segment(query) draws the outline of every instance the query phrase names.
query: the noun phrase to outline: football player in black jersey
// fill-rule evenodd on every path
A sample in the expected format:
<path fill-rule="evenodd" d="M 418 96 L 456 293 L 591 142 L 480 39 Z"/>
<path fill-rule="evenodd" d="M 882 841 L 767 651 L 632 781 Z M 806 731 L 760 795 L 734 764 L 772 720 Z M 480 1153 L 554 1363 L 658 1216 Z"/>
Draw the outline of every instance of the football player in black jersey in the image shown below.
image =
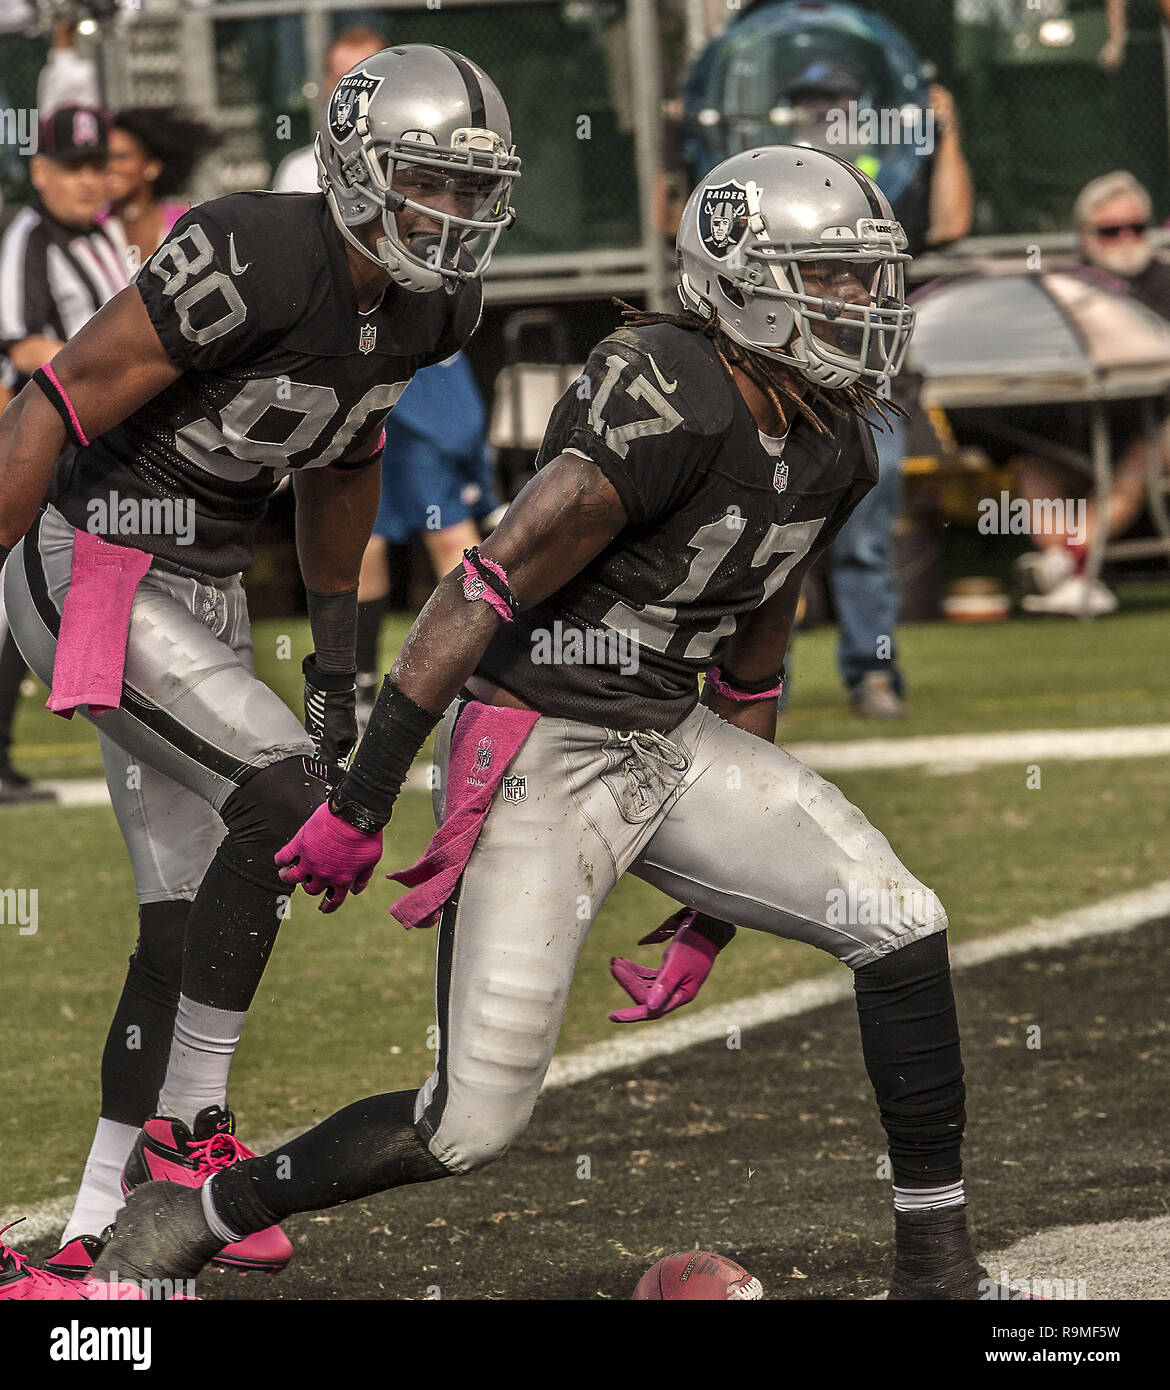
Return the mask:
<path fill-rule="evenodd" d="M 290 1214 L 479 1168 L 500 1155 L 527 1123 L 554 1049 L 575 962 L 600 903 L 627 868 L 701 913 L 687 944 L 712 956 L 734 923 L 815 944 L 854 969 L 864 1057 L 890 1144 L 898 1237 L 890 1298 L 969 1300 L 994 1293 L 967 1234 L 960 1154 L 965 1098 L 942 907 L 840 792 L 774 744 L 777 692 L 802 579 L 877 476 L 868 414 L 882 421 L 882 382 L 898 370 L 913 320 L 904 300 L 905 237 L 877 185 L 840 159 L 806 149 L 770 146 L 728 159 L 691 195 L 678 237 L 681 315 L 636 314 L 597 347 L 552 416 L 537 473 L 489 540 L 438 586 L 402 647 L 347 776 L 278 856 L 286 880 L 326 894 L 325 911 L 365 882 L 382 853 L 382 831 L 412 759 L 435 724 L 440 828 L 426 857 L 398 877 L 415 889 L 391 909 L 408 926 L 440 913 L 436 989 L 440 1041 L 435 1070 L 421 1090 L 367 1097 L 270 1154 L 232 1166 L 195 1193 L 156 1182 L 131 1194 L 100 1267 L 145 1277 L 190 1277 L 218 1247 Z"/>
<path fill-rule="evenodd" d="M 98 1232 L 113 1218 L 126 1185 L 162 1174 L 193 1185 L 242 1153 L 226 1103 L 227 1067 L 288 901 L 272 856 L 322 798 L 353 746 L 356 597 L 359 564 L 378 505 L 383 421 L 417 369 L 450 356 L 470 338 L 481 316 L 481 276 L 500 233 L 511 223 L 510 188 L 519 172 L 505 103 L 486 73 L 456 53 L 426 44 L 387 48 L 350 71 L 334 89 L 317 142 L 321 194 L 236 193 L 188 212 L 138 275 L 24 390 L 0 420 L 0 553 L 13 632 L 34 671 L 54 688 L 51 707 L 95 713 L 112 800 L 132 858 L 140 906 L 140 936 L 103 1057 L 101 1119 L 67 1239 Z M 251 560 L 255 529 L 276 486 L 291 472 L 297 503 L 297 543 L 315 650 L 305 661 L 305 727 L 256 676 L 240 573 Z M 233 1244 L 221 1259 L 239 1268 L 280 1269 L 292 1250 L 279 1229 Z M 93 1251 L 81 1243 L 60 1261 L 84 1267 Z"/>

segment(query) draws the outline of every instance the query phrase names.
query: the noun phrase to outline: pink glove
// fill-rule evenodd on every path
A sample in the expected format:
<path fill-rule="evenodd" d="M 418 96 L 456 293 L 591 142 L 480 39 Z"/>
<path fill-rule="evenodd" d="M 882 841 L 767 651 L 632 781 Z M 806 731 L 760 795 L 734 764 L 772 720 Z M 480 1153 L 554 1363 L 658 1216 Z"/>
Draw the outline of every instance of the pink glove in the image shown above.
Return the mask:
<path fill-rule="evenodd" d="M 340 907 L 350 891 L 357 895 L 366 888 L 383 853 L 382 831 L 372 834 L 357 830 L 335 814 L 324 803 L 319 806 L 285 846 L 274 857 L 281 881 L 287 884 L 301 884 L 307 894 L 316 896 L 324 892 L 324 899 L 318 907 L 322 913 L 331 913 Z"/>
<path fill-rule="evenodd" d="M 608 1019 L 618 1023 L 630 1023 L 664 1016 L 694 999 L 711 970 L 718 948 L 698 932 L 684 926 L 676 933 L 665 951 L 661 965 L 657 970 L 641 967 L 622 957 L 611 958 L 610 965 L 613 976 L 637 1005 L 611 1012 Z"/>

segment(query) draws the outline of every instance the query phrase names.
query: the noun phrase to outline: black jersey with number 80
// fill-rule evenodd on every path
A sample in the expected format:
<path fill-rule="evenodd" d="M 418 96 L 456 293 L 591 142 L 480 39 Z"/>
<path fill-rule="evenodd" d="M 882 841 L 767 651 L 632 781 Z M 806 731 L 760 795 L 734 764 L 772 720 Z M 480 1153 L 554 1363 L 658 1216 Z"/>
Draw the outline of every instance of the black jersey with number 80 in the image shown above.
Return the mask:
<path fill-rule="evenodd" d="M 618 332 L 600 343 L 553 412 L 537 462 L 540 467 L 564 452 L 578 452 L 601 467 L 620 497 L 630 522 L 614 542 L 559 591 L 500 630 L 479 670 L 547 713 L 624 729 L 670 729 L 689 713 L 697 698 L 697 676 L 719 661 L 740 619 L 774 594 L 799 562 L 824 550 L 878 476 L 871 431 L 853 415 L 839 419 L 832 437 L 821 435 L 798 414 L 778 452 L 772 452 L 712 343 L 701 334 L 667 324 Z"/>
<path fill-rule="evenodd" d="M 73 525 L 85 529 L 96 503 L 109 515 L 122 500 L 176 499 L 194 508 L 193 536 L 115 532 L 108 537 L 213 576 L 231 575 L 249 564 L 255 527 L 280 479 L 290 470 L 377 462 L 378 439 L 387 415 L 417 369 L 449 356 L 469 339 L 480 317 L 481 289 L 476 281 L 455 293 L 414 294 L 390 285 L 378 307 L 360 313 L 345 250 L 322 195 L 239 193 L 201 205 L 183 216 L 134 281 L 164 349 L 183 375 L 115 428 L 61 460 L 51 499 Z"/>

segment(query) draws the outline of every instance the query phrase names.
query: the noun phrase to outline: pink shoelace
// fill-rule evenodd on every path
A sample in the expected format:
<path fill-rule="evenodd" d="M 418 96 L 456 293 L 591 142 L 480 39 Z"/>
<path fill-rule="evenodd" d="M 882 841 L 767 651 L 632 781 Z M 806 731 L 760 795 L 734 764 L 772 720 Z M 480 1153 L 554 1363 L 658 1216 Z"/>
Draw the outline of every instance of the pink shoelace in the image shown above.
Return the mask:
<path fill-rule="evenodd" d="M 17 1297 L 30 1297 L 33 1289 L 39 1286 L 58 1289 L 65 1285 L 78 1296 L 82 1286 L 79 1282 L 29 1264 L 29 1257 L 13 1249 L 0 1239 L 0 1263 L 14 1262 L 17 1271 L 25 1276 L 27 1281 L 27 1292 L 18 1293 Z M 24 1218 L 19 1219 L 0 1229 L 0 1237 L 4 1236 L 9 1229 L 21 1222 Z"/>
<path fill-rule="evenodd" d="M 188 1152 L 197 1162 L 199 1173 L 211 1174 L 241 1161 L 255 1156 L 254 1152 L 249 1149 L 233 1135 L 220 1132 L 204 1140 L 193 1142 L 188 1147 Z"/>

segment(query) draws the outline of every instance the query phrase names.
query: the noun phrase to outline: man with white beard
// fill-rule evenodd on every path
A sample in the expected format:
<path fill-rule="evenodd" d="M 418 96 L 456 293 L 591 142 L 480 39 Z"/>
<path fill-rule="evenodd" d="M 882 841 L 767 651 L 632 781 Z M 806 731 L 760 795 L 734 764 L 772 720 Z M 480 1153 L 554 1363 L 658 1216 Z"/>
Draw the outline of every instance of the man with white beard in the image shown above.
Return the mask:
<path fill-rule="evenodd" d="M 1110 540 L 1126 531 L 1140 515 L 1145 495 L 1146 445 L 1140 402 L 1117 402 L 1109 411 L 1115 471 L 1108 498 L 1089 497 L 1086 525 L 1073 533 L 1056 528 L 1032 538 L 1036 547 L 1016 561 L 1016 576 L 1023 592 L 1022 605 L 1026 612 L 1079 616 L 1087 612 L 1100 616 L 1117 610 L 1117 599 L 1105 585 L 1084 575 L 1085 562 L 1097 527 L 1105 526 Z M 1111 276 L 1112 288 L 1125 289 L 1145 307 L 1170 321 L 1170 265 L 1155 256 L 1149 233 L 1153 206 L 1146 188 L 1129 172 L 1115 171 L 1091 181 L 1080 193 L 1072 210 L 1079 238 L 1080 264 Z M 1017 458 L 1015 494 L 1031 501 L 1085 496 L 1087 477 L 1045 458 Z M 1167 456 L 1165 421 L 1161 445 L 1164 462 Z"/>

